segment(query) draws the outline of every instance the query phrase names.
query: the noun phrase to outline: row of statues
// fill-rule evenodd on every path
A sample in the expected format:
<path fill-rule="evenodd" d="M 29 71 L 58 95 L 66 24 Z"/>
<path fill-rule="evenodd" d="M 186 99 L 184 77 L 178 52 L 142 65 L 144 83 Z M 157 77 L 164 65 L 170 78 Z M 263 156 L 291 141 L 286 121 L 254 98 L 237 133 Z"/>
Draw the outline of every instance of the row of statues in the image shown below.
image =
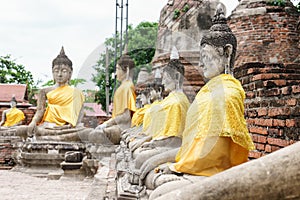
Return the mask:
<path fill-rule="evenodd" d="M 208 81 L 200 90 L 191 105 L 182 89 L 184 77 L 184 68 L 179 59 L 179 55 L 176 49 L 172 50 L 169 63 L 163 68 L 162 77 L 162 84 L 168 95 L 163 99 L 154 100 L 150 103 L 145 97 L 152 98 L 156 92 L 154 87 L 140 94 L 143 99 L 143 108 L 136 109 L 136 96 L 132 76 L 133 70 L 135 66 L 133 60 L 126 54 L 119 59 L 116 69 L 117 79 L 121 84 L 114 93 L 112 118 L 93 129 L 84 127 L 81 122 L 83 115 L 83 107 L 84 97 L 81 91 L 68 85 L 72 74 L 72 63 L 62 49 L 59 55 L 53 60 L 52 71 L 55 85 L 40 90 L 37 105 L 37 110 L 29 126 L 20 126 L 16 129 L 18 134 L 31 140 L 66 141 L 72 141 L 102 144 L 121 145 L 117 153 L 127 155 L 120 158 L 126 163 L 126 167 L 122 169 L 127 179 L 128 184 L 153 189 L 157 188 L 159 193 L 154 191 L 150 199 L 160 195 L 168 190 L 159 190 L 158 187 L 172 181 L 183 182 L 194 178 L 183 178 L 185 174 L 195 177 L 208 177 L 247 161 L 249 151 L 255 148 L 248 132 L 244 115 L 244 105 L 245 93 L 239 81 L 232 76 L 237 43 L 235 37 L 228 26 L 223 11 L 219 8 L 213 20 L 213 25 L 207 34 L 201 39 L 200 48 L 200 65 L 203 71 L 203 75 Z M 174 187 L 180 187 L 181 184 L 174 184 Z"/>

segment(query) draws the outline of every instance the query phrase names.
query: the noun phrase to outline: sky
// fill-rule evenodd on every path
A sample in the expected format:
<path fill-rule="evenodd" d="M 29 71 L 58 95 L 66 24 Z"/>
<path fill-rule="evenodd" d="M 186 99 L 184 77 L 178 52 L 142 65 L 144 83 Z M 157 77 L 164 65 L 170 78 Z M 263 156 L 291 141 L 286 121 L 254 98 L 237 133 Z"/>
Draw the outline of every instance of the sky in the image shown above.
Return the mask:
<path fill-rule="evenodd" d="M 26 70 L 31 71 L 35 81 L 42 80 L 45 82 L 52 79 L 52 73 L 51 71 L 52 61 L 59 53 L 62 46 L 64 46 L 66 55 L 73 61 L 73 78 L 81 78 L 80 76 L 84 74 L 90 77 L 93 71 L 91 66 L 95 64 L 97 58 L 103 49 L 103 44 L 106 38 L 112 37 L 115 31 L 115 0 L 63 0 L 0 0 L 1 4 L 0 21 L 0 56 L 4 56 L 10 54 L 16 63 L 24 65 Z M 161 9 L 165 6 L 168 0 L 129 0 L 129 15 L 128 20 L 134 27 L 143 21 L 158 22 Z M 220 0 L 227 6 L 227 16 L 237 5 L 239 0 Z M 127 0 L 123 0 L 124 4 Z"/>

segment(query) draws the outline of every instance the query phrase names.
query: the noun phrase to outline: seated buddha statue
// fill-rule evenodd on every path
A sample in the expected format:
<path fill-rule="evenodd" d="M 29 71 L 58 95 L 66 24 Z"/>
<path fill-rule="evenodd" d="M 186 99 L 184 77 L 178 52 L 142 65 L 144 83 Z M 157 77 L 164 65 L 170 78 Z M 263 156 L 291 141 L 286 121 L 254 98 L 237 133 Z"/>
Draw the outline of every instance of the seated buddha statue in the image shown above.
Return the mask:
<path fill-rule="evenodd" d="M 244 115 L 244 105 L 245 93 L 240 82 L 232 76 L 237 44 L 236 38 L 227 24 L 223 10 L 219 7 L 213 19 L 213 25 L 207 34 L 201 39 L 200 54 L 200 66 L 202 67 L 204 76 L 208 81 L 201 89 L 196 96 L 187 113 L 185 129 L 183 135 L 182 144 L 176 156 L 174 163 L 166 165 L 166 167 L 161 167 L 161 173 L 178 173 L 208 177 L 214 175 L 239 164 L 247 162 L 249 150 L 254 150 L 254 145 L 248 131 Z M 179 182 L 176 187 L 179 188 L 183 185 Z M 168 185 L 167 184 L 160 186 L 166 188 L 172 184 Z M 163 179 L 163 175 L 159 178 Z M 156 188 L 160 191 L 164 190 Z M 155 189 L 153 195 L 155 194 Z"/>
<path fill-rule="evenodd" d="M 60 53 L 52 62 L 52 73 L 55 85 L 40 90 L 38 94 L 37 106 L 37 110 L 32 120 L 28 126 L 20 126 L 17 130 L 17 134 L 22 135 L 27 134 L 31 138 L 34 136 L 41 139 L 45 139 L 49 136 L 65 134 L 75 132 L 82 132 L 91 131 L 91 129 L 84 128 L 81 122 L 83 115 L 84 94 L 80 90 L 70 86 L 69 82 L 71 78 L 73 69 L 72 66 L 72 62 L 65 54 L 63 46 Z"/>
<path fill-rule="evenodd" d="M 56 136 L 50 136 L 44 139 L 50 140 L 67 141 L 79 141 L 92 143 L 99 144 L 105 144 L 110 145 L 115 144 L 119 144 L 122 130 L 129 128 L 131 125 L 131 118 L 133 114 L 136 110 L 136 96 L 134 86 L 132 81 L 133 71 L 135 66 L 134 62 L 126 52 L 118 61 L 116 68 L 116 72 L 117 80 L 122 84 L 116 89 L 113 100 L 113 105 L 112 118 L 97 127 L 91 131 L 79 132 L 74 132 L 62 135 Z"/>
<path fill-rule="evenodd" d="M 4 110 L 2 114 L 2 118 L 0 124 L 0 126 L 2 126 L 6 128 L 14 127 L 22 124 L 22 122 L 25 118 L 24 114 L 21 110 L 17 108 L 17 100 L 13 96 L 11 100 L 10 103 L 10 108 L 6 110 Z"/>
<path fill-rule="evenodd" d="M 190 104 L 185 94 L 183 93 L 182 88 L 184 73 L 184 67 L 179 60 L 179 55 L 176 49 L 171 52 L 171 58 L 168 64 L 163 68 L 162 83 L 166 92 L 167 90 L 170 94 L 161 101 L 151 105 L 151 106 L 145 113 L 143 124 L 143 129 L 144 137 L 130 142 L 129 147 L 133 153 L 134 165 L 134 169 L 144 169 L 143 164 L 146 163 L 149 158 L 170 150 L 178 149 L 181 144 L 181 137 L 184 129 L 186 113 Z"/>

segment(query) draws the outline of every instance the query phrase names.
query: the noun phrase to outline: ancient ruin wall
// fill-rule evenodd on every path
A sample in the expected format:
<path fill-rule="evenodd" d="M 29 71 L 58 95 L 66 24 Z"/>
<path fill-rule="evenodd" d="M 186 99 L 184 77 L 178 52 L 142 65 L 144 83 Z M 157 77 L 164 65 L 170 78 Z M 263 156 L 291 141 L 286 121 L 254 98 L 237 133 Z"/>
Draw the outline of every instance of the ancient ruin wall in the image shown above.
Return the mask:
<path fill-rule="evenodd" d="M 236 36 L 238 41 L 238 49 L 235 66 L 235 77 L 240 80 L 246 92 L 245 113 L 249 129 L 255 142 L 256 150 L 250 153 L 250 158 L 257 158 L 289 145 L 300 140 L 299 134 L 300 132 L 300 69 L 299 56 L 300 52 L 299 45 L 299 30 L 296 28 L 299 15 L 291 5 L 291 2 L 287 1 L 287 7 L 268 6 L 265 1 L 253 1 L 243 0 L 230 17 L 229 23 L 232 30 Z"/>

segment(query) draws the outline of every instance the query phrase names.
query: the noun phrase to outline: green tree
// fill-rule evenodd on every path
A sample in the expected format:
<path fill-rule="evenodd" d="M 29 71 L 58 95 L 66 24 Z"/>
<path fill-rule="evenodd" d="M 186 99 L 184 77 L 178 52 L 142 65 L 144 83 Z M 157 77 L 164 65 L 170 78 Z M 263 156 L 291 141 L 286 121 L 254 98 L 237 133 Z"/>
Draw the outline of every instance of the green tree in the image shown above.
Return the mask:
<path fill-rule="evenodd" d="M 0 56 L 0 83 L 7 83 L 26 84 L 27 86 L 27 100 L 29 100 L 29 102 L 35 104 L 34 95 L 37 89 L 37 84 L 34 83 L 33 77 L 31 72 L 26 70 L 24 66 L 20 64 L 17 64 L 15 60 L 12 59 L 10 55 L 6 55 L 8 56 Z"/>
<path fill-rule="evenodd" d="M 150 61 L 151 62 L 155 52 L 155 46 L 157 37 L 158 23 L 146 22 L 141 22 L 136 28 L 132 28 L 132 26 L 129 26 L 128 31 L 128 42 L 127 49 L 128 53 L 134 61 L 136 66 L 134 77 L 134 81 L 136 81 L 137 76 L 141 68 L 145 67 L 150 71 L 151 67 Z M 117 59 L 120 55 L 120 36 L 118 32 L 117 36 L 118 40 L 115 40 L 115 34 L 112 38 L 107 38 L 104 44 L 108 48 L 109 64 L 109 74 L 110 74 L 108 83 L 106 83 L 105 75 L 106 57 L 105 53 L 101 54 L 96 67 L 95 66 L 96 73 L 93 77 L 93 82 L 95 82 L 99 89 L 95 96 L 96 102 L 101 103 L 106 108 L 106 104 L 105 89 L 107 84 L 109 88 L 110 98 L 111 100 L 113 92 L 115 87 L 114 82 L 115 82 L 111 75 L 114 71 L 115 63 L 114 52 L 116 41 L 117 43 Z M 123 44 L 122 49 L 124 49 L 125 34 L 123 34 Z"/>
<path fill-rule="evenodd" d="M 76 87 L 79 85 L 77 84 L 82 84 L 86 82 L 86 80 L 84 79 L 71 79 L 70 81 L 70 85 Z M 50 80 L 48 81 L 41 86 L 43 87 L 50 86 L 54 85 L 54 80 Z"/>

